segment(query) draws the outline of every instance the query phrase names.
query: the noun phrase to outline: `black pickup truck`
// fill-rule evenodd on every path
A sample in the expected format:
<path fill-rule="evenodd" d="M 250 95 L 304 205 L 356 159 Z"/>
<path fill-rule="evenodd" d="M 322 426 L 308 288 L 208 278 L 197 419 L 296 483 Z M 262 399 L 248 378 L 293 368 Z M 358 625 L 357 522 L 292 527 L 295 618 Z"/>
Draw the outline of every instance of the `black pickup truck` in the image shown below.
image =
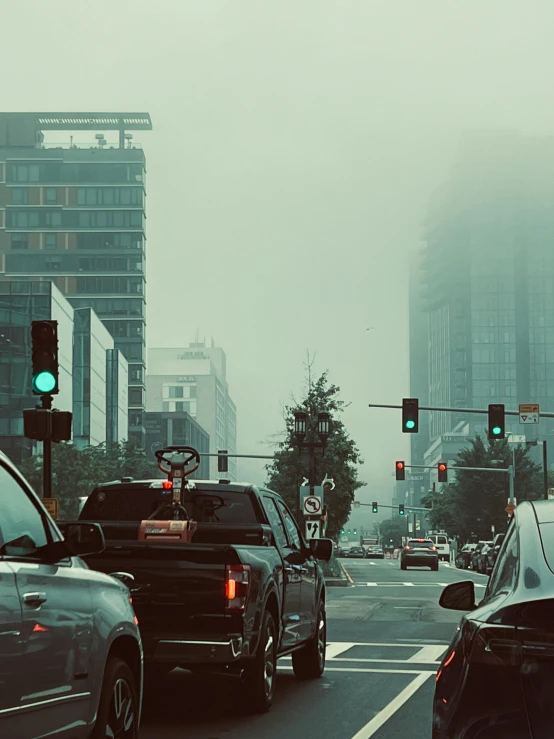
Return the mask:
<path fill-rule="evenodd" d="M 322 676 L 325 663 L 326 641 L 325 583 L 318 560 L 330 560 L 333 542 L 325 538 L 307 545 L 282 497 L 270 490 L 224 481 L 190 483 L 186 507 L 190 518 L 198 523 L 192 542 L 138 541 L 139 522 L 148 519 L 170 495 L 163 480 L 132 481 L 128 479 L 99 486 L 89 496 L 78 519 L 101 524 L 106 540 L 105 552 L 85 558 L 91 568 L 116 575 L 129 586 L 143 641 L 147 677 L 156 679 L 176 667 L 237 677 L 248 694 L 250 710 L 260 712 L 269 710 L 273 699 L 277 657 L 291 653 L 294 672 L 299 679 L 313 679 Z"/>

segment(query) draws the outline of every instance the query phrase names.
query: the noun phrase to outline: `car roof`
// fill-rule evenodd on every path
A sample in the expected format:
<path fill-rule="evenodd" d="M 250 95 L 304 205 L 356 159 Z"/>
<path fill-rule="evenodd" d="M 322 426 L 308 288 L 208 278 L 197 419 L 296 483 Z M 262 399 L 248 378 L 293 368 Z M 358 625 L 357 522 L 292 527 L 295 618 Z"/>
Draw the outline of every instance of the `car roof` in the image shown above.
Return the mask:
<path fill-rule="evenodd" d="M 531 502 L 533 507 L 539 524 L 550 523 L 554 523 L 554 500 L 540 500 Z"/>

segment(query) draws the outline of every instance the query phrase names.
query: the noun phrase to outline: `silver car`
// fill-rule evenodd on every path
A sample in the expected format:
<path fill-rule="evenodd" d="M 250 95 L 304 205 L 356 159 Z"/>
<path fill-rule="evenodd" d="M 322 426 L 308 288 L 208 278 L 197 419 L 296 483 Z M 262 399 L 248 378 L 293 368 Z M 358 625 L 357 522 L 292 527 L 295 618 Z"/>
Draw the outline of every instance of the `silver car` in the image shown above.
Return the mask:
<path fill-rule="evenodd" d="M 104 548 L 104 538 L 100 526 L 88 524 L 68 524 L 64 537 L 28 484 L 8 458 L 0 452 L 0 737 L 12 739 L 97 739 L 110 737 L 137 739 L 139 730 L 143 677 L 143 656 L 138 626 L 127 586 L 114 577 L 90 570 L 78 555 L 99 552 Z"/>

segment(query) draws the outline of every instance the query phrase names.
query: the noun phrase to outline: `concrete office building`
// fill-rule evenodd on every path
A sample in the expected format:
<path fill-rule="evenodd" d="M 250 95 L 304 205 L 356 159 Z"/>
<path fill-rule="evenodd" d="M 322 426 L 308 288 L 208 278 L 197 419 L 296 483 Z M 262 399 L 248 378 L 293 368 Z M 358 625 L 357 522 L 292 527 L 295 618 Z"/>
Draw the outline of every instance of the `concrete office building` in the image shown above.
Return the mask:
<path fill-rule="evenodd" d="M 81 448 L 109 441 L 120 441 L 128 439 L 127 413 L 122 417 L 121 404 L 126 401 L 127 389 L 127 362 L 114 347 L 113 338 L 102 322 L 89 307 L 74 310 L 73 383 L 73 438 L 76 445 Z M 114 376 L 118 386 L 113 386 Z"/>
<path fill-rule="evenodd" d="M 116 348 L 121 351 L 129 363 L 128 415 L 129 435 L 144 445 L 145 435 L 143 416 L 145 409 L 145 243 L 145 155 L 141 147 L 132 141 L 132 131 L 152 129 L 148 113 L 0 113 L 0 278 L 53 281 L 75 308 L 92 308 L 114 337 Z M 62 135 L 70 139 L 65 144 L 57 140 Z"/>
<path fill-rule="evenodd" d="M 226 376 L 226 355 L 222 348 L 213 346 L 207 347 L 204 342 L 196 342 L 184 349 L 172 348 L 153 348 L 148 350 L 148 373 L 146 383 L 148 412 L 188 412 L 209 435 L 211 454 L 225 448 L 230 454 L 236 453 L 237 446 L 236 408 L 230 396 Z M 210 464 L 210 477 L 214 479 L 221 477 L 236 479 L 236 459 L 229 459 L 229 473 L 219 474 L 217 470 L 217 459 L 212 458 Z"/>
<path fill-rule="evenodd" d="M 411 345 L 412 376 L 418 378 L 412 389 L 422 394 L 421 377 L 427 373 L 429 405 L 459 408 L 455 413 L 429 413 L 429 446 L 425 454 L 426 464 L 453 457 L 469 436 L 485 431 L 487 416 L 463 414 L 463 408 L 486 408 L 489 403 L 504 403 L 507 409 L 517 409 L 519 403 L 539 403 L 542 411 L 554 411 L 554 219 L 551 205 L 554 200 L 554 138 L 529 138 L 510 133 L 470 136 L 464 141 L 449 180 L 437 193 L 429 213 L 426 242 L 420 256 L 419 288 L 424 292 L 420 309 L 411 305 L 411 320 L 417 340 Z M 525 432 L 527 439 L 544 438 L 554 444 L 554 428 L 551 420 L 542 418 L 539 426 L 520 426 L 518 417 L 506 416 L 507 431 L 517 439 Z M 427 358 L 421 351 L 423 342 L 427 344 Z"/>

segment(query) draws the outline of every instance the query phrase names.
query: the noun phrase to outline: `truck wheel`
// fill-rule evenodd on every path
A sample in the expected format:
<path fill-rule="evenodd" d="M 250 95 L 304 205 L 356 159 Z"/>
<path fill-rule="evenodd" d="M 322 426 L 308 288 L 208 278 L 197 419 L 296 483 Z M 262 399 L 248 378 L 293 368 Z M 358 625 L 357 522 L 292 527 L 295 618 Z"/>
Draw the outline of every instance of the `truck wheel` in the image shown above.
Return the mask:
<path fill-rule="evenodd" d="M 270 710 L 274 697 L 277 661 L 277 644 L 275 623 L 270 612 L 266 610 L 263 617 L 259 644 L 254 660 L 246 669 L 245 685 L 240 687 L 240 693 L 243 697 L 246 692 L 245 704 L 248 708 L 249 713 L 264 713 Z"/>
<path fill-rule="evenodd" d="M 110 657 L 106 666 L 95 726 L 90 739 L 138 739 L 138 728 L 139 709 L 135 679 L 129 667 L 122 659 L 115 657 Z"/>
<path fill-rule="evenodd" d="M 294 673 L 297 678 L 302 680 L 317 679 L 321 677 L 325 668 L 326 644 L 326 614 L 324 602 L 320 602 L 317 614 L 316 629 L 316 633 L 305 646 L 292 654 L 292 661 Z"/>

